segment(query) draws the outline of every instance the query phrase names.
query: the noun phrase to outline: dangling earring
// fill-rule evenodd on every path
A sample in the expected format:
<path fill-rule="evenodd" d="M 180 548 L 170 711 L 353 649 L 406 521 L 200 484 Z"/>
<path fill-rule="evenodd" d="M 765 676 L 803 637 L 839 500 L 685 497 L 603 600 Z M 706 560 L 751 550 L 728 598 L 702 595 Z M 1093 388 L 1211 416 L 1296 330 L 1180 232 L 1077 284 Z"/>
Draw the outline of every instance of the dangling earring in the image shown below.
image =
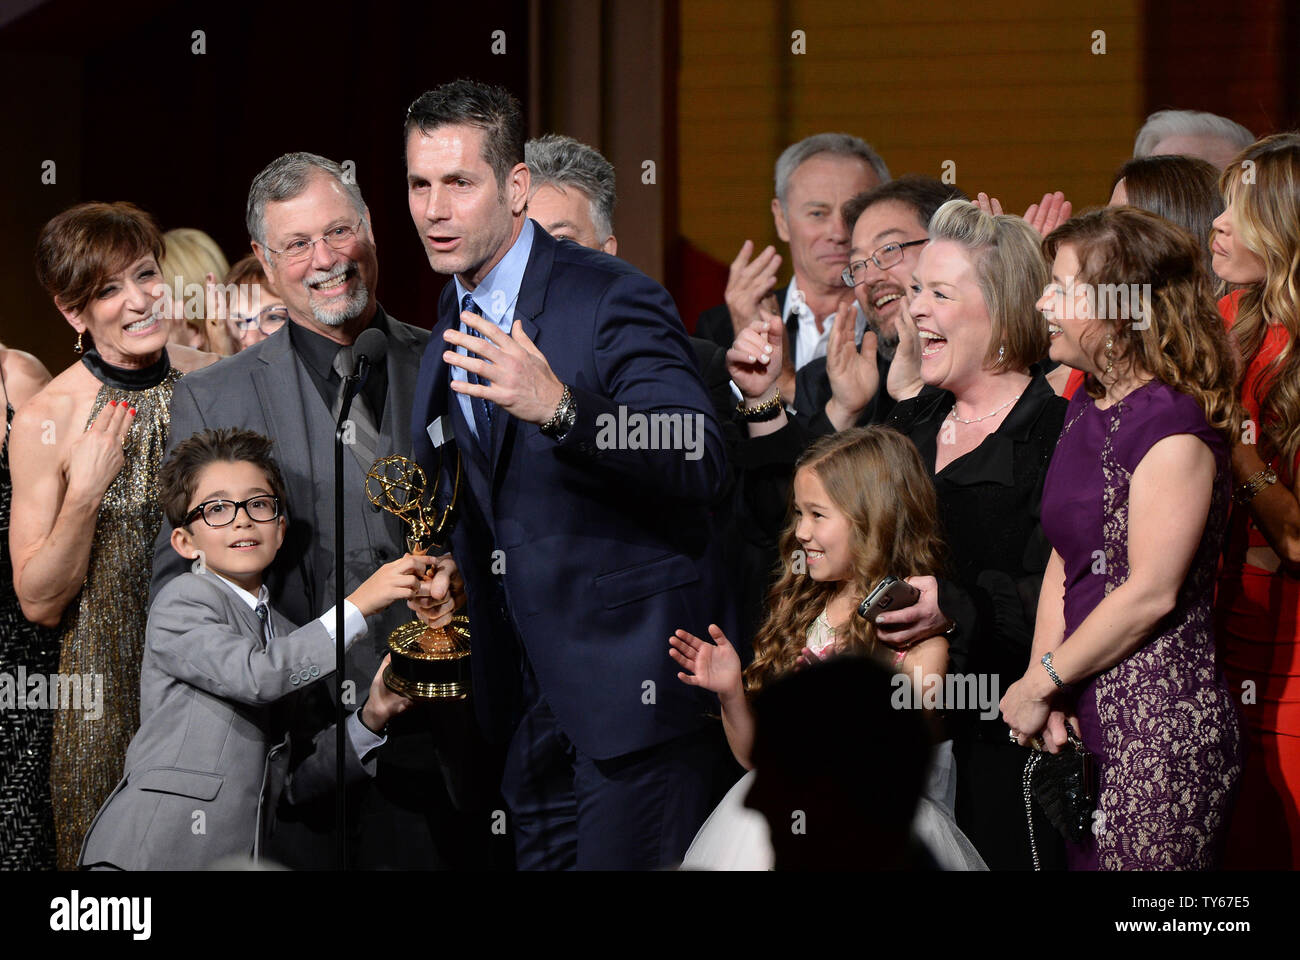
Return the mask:
<path fill-rule="evenodd" d="M 74 347 L 75 354 L 83 354 L 82 332 L 79 331 L 77 337 Z"/>
<path fill-rule="evenodd" d="M 1108 335 L 1106 341 L 1105 347 L 1106 367 L 1104 371 L 1104 377 L 1110 378 L 1113 370 L 1113 338 Z"/>
<path fill-rule="evenodd" d="M 1005 353 L 1005 346 L 1000 344 L 997 360 L 998 363 L 1001 363 L 1004 357 Z"/>

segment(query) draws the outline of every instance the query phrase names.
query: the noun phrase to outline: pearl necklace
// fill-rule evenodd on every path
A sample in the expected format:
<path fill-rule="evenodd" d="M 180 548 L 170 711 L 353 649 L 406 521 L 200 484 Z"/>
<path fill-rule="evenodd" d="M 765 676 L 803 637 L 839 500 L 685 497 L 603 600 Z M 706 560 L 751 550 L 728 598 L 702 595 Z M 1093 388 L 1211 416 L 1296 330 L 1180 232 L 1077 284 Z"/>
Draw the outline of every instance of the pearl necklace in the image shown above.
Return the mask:
<path fill-rule="evenodd" d="M 948 416 L 957 422 L 964 424 L 973 424 L 990 418 L 1018 400 L 1022 396 L 1018 394 L 1010 399 L 990 413 L 980 417 L 972 418 L 968 419 L 957 416 L 955 412 L 955 403 Z"/>

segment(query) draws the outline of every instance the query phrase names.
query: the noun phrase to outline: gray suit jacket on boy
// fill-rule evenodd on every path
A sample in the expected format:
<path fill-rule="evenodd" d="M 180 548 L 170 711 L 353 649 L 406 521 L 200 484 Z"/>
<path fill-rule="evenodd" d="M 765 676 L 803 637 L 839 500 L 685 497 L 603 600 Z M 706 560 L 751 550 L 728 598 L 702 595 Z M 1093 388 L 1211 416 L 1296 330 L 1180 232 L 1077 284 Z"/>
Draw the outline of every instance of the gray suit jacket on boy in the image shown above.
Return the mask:
<path fill-rule="evenodd" d="M 287 324 L 267 340 L 178 380 L 171 401 L 167 454 L 195 432 L 208 428 L 239 427 L 270 437 L 286 485 L 288 525 L 285 541 L 264 576 L 272 606 L 295 623 L 307 623 L 335 604 L 334 457 L 334 419 L 293 350 Z M 345 595 L 350 594 L 380 566 L 403 555 L 406 528 L 398 519 L 370 503 L 366 495 L 366 472 L 351 455 L 345 455 L 343 484 L 346 502 L 344 548 Z M 388 317 L 381 309 L 376 321 L 389 335 L 386 363 L 388 386 L 376 455 L 411 454 L 409 419 L 419 362 L 430 333 Z M 388 633 L 415 618 L 405 604 L 396 604 L 369 620 L 370 634 L 349 649 L 344 678 L 356 682 L 358 707 L 385 652 Z M 156 597 L 163 586 L 190 565 L 170 547 L 171 526 L 164 519 L 156 543 L 151 594 Z"/>
<path fill-rule="evenodd" d="M 292 343 L 289 323 L 266 340 L 177 381 L 172 398 L 167 453 L 198 429 L 239 426 L 269 436 L 287 488 L 288 527 L 285 541 L 264 576 L 272 607 L 297 624 L 316 618 L 335 603 L 334 418 Z M 478 742 L 470 702 L 407 710 L 389 723 L 387 744 L 377 753 L 374 779 L 348 798 L 351 863 L 367 868 L 431 869 L 449 865 L 479 870 L 481 862 L 452 859 L 466 829 L 448 811 L 471 810 L 472 823 L 485 822 L 499 803 L 490 802 L 500 773 L 477 770 Z M 405 524 L 368 502 L 365 471 L 350 454 L 344 456 L 344 595 L 350 594 L 379 567 L 405 553 Z M 387 315 L 380 307 L 373 323 L 388 332 L 387 387 L 376 453 L 411 456 L 410 416 L 420 361 L 430 334 Z M 297 869 L 334 869 L 338 849 L 333 798 L 281 811 L 274 843 L 276 858 Z M 396 603 L 368 620 L 369 634 L 347 650 L 344 679 L 354 685 L 355 697 L 345 697 L 346 710 L 361 708 L 392 631 L 415 618 L 405 603 Z M 293 768 L 320 731 L 334 723 L 334 683 L 310 688 L 294 715 Z M 189 566 L 170 546 L 170 525 L 164 520 L 155 547 L 152 594 Z"/>
<path fill-rule="evenodd" d="M 213 573 L 185 573 L 165 584 L 150 610 L 141 673 L 141 726 L 127 751 L 124 777 L 100 809 L 83 843 L 79 866 L 111 865 L 123 869 L 200 869 L 226 857 L 258 858 L 282 792 L 292 804 L 332 794 L 335 771 L 333 726 L 320 732 L 310 757 L 288 776 L 288 715 L 300 690 L 334 672 L 335 647 L 326 629 L 315 619 L 299 630 L 272 609 L 273 640 L 267 645 L 257 614 Z M 346 768 L 349 782 L 366 778 L 367 774 L 347 737 Z"/>

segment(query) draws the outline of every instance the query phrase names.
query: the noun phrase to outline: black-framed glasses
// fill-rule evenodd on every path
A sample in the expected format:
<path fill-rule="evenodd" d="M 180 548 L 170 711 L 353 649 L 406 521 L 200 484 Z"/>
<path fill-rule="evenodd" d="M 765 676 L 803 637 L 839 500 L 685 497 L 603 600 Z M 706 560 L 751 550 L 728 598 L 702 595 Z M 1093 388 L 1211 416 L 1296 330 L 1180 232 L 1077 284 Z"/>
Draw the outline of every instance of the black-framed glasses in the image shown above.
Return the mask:
<path fill-rule="evenodd" d="M 243 508 L 250 520 L 257 522 L 268 522 L 277 518 L 280 514 L 278 497 L 271 495 L 260 495 L 241 501 L 219 499 L 207 501 L 197 506 L 186 515 L 184 525 L 188 525 L 201 515 L 209 527 L 223 527 L 234 522 L 239 509 Z"/>
<path fill-rule="evenodd" d="M 926 243 L 930 238 L 923 238 L 918 240 L 888 243 L 875 250 L 867 259 L 851 262 L 841 273 L 844 284 L 851 289 L 864 281 L 868 260 L 883 271 L 899 263 L 903 258 L 903 249 Z"/>
<path fill-rule="evenodd" d="M 336 226 L 327 231 L 320 237 L 311 240 L 300 238 L 289 241 L 283 251 L 267 247 L 269 251 L 283 257 L 288 262 L 300 262 L 311 256 L 315 243 L 324 240 L 327 245 L 336 250 L 348 249 L 356 237 L 363 221 L 359 220 L 356 224 Z"/>

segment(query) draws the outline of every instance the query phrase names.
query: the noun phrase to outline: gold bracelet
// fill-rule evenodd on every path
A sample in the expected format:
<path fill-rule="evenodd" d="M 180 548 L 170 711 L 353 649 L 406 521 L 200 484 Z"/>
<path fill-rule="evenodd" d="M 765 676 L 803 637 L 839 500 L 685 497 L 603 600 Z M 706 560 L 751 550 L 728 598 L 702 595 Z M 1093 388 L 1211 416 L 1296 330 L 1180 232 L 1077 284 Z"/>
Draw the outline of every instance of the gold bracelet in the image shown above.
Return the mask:
<path fill-rule="evenodd" d="M 1243 505 L 1249 502 L 1262 491 L 1264 487 L 1278 482 L 1278 477 L 1275 471 L 1270 467 L 1266 467 L 1247 479 L 1234 491 L 1233 498 L 1237 503 Z"/>
<path fill-rule="evenodd" d="M 749 422 L 760 422 L 775 418 L 781 409 L 782 401 L 779 387 L 772 398 L 753 407 L 747 407 L 743 399 L 737 406 L 737 411 L 743 419 Z"/>

